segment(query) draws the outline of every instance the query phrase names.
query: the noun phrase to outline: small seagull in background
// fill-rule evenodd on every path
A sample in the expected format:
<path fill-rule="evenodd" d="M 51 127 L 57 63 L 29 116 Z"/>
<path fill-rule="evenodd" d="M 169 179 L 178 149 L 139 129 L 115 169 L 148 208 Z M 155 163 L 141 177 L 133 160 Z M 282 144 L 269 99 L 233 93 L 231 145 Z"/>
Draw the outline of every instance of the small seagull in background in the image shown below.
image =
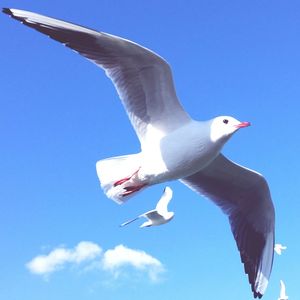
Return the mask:
<path fill-rule="evenodd" d="M 279 296 L 278 300 L 288 300 L 288 296 L 286 294 L 286 290 L 284 282 L 281 280 L 280 281 L 280 298 Z"/>
<path fill-rule="evenodd" d="M 141 225 L 140 228 L 154 226 L 156 226 L 164 224 L 170 221 L 174 216 L 174 212 L 170 212 L 166 209 L 169 203 L 172 198 L 173 193 L 170 187 L 166 187 L 160 199 L 157 204 L 155 209 L 142 214 L 135 218 L 125 222 L 120 225 L 122 227 L 129 224 L 138 219 L 142 217 L 149 219 Z"/>
<path fill-rule="evenodd" d="M 275 244 L 274 249 L 277 254 L 280 255 L 282 254 L 282 250 L 286 250 L 287 248 L 287 246 L 283 246 L 282 244 Z"/>

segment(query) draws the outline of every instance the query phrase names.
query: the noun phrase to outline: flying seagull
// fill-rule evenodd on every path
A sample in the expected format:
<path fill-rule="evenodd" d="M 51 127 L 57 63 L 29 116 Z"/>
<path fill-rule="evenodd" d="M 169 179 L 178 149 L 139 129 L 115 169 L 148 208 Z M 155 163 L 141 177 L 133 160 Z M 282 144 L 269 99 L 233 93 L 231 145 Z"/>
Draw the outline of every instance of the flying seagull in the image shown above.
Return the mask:
<path fill-rule="evenodd" d="M 156 206 L 156 208 L 147 212 L 142 214 L 135 218 L 125 222 L 120 225 L 121 227 L 129 224 L 138 219 L 142 217 L 149 219 L 144 223 L 140 226 L 141 228 L 145 227 L 156 226 L 164 224 L 169 222 L 174 216 L 174 212 L 168 212 L 167 207 L 172 197 L 173 192 L 172 192 L 171 188 L 167 187 L 166 187 L 161 197 Z"/>
<path fill-rule="evenodd" d="M 286 294 L 286 288 L 284 283 L 281 279 L 280 281 L 280 298 L 279 296 L 278 300 L 288 300 L 288 296 Z"/>
<path fill-rule="evenodd" d="M 250 122 L 241 122 L 230 116 L 219 116 L 207 121 L 195 121 L 183 109 L 176 95 L 170 67 L 164 59 L 155 53 L 131 41 L 115 36 L 63 21 L 23 10 L 3 8 L 3 12 L 72 49 L 102 68 L 114 84 L 141 144 L 141 149 L 139 153 L 99 160 L 96 166 L 101 186 L 107 196 L 119 203 L 123 203 L 131 196 L 151 185 L 177 179 L 200 194 L 208 197 L 228 215 L 231 228 L 255 298 L 261 298 L 267 287 L 272 267 L 274 252 L 274 209 L 268 185 L 265 179 L 261 174 L 234 163 L 221 154 L 222 148 L 235 132 L 250 125 Z"/>
<path fill-rule="evenodd" d="M 274 249 L 277 254 L 280 255 L 282 254 L 282 250 L 286 250 L 287 248 L 287 246 L 283 246 L 282 244 L 275 244 Z"/>

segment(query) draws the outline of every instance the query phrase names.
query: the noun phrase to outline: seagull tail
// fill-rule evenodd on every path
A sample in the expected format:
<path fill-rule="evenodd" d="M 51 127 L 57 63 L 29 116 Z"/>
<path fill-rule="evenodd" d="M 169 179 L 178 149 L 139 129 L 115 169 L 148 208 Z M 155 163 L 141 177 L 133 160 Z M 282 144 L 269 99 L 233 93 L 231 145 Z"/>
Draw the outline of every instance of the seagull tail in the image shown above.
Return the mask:
<path fill-rule="evenodd" d="M 110 158 L 98 161 L 96 165 L 96 168 L 101 187 L 108 198 L 112 199 L 119 204 L 121 204 L 128 200 L 132 194 L 137 194 L 135 193 L 123 193 L 127 190 L 124 188 L 124 183 L 121 183 L 124 177 L 124 181 L 138 170 L 140 166 L 140 154 L 130 154 L 132 155 L 127 155 L 115 157 Z"/>

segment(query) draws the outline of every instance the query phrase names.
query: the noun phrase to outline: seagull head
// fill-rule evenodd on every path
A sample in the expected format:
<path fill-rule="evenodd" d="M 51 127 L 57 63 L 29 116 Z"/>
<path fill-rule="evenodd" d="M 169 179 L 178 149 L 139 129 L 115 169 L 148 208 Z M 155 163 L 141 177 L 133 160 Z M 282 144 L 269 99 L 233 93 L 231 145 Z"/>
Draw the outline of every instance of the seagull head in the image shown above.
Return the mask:
<path fill-rule="evenodd" d="M 211 120 L 210 133 L 211 140 L 215 142 L 221 140 L 227 141 L 226 140 L 231 137 L 231 135 L 241 128 L 247 127 L 251 125 L 250 122 L 242 122 L 232 117 L 228 116 L 220 116 Z"/>

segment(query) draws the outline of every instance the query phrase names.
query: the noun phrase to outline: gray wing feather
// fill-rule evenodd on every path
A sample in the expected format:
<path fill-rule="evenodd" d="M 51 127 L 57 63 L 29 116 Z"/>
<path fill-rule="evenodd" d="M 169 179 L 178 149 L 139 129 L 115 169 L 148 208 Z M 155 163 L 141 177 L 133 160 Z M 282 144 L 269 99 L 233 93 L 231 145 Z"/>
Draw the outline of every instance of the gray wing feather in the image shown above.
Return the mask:
<path fill-rule="evenodd" d="M 159 220 L 163 217 L 156 211 L 158 210 L 152 210 L 150 211 L 149 211 L 141 215 L 142 216 L 150 220 Z"/>

